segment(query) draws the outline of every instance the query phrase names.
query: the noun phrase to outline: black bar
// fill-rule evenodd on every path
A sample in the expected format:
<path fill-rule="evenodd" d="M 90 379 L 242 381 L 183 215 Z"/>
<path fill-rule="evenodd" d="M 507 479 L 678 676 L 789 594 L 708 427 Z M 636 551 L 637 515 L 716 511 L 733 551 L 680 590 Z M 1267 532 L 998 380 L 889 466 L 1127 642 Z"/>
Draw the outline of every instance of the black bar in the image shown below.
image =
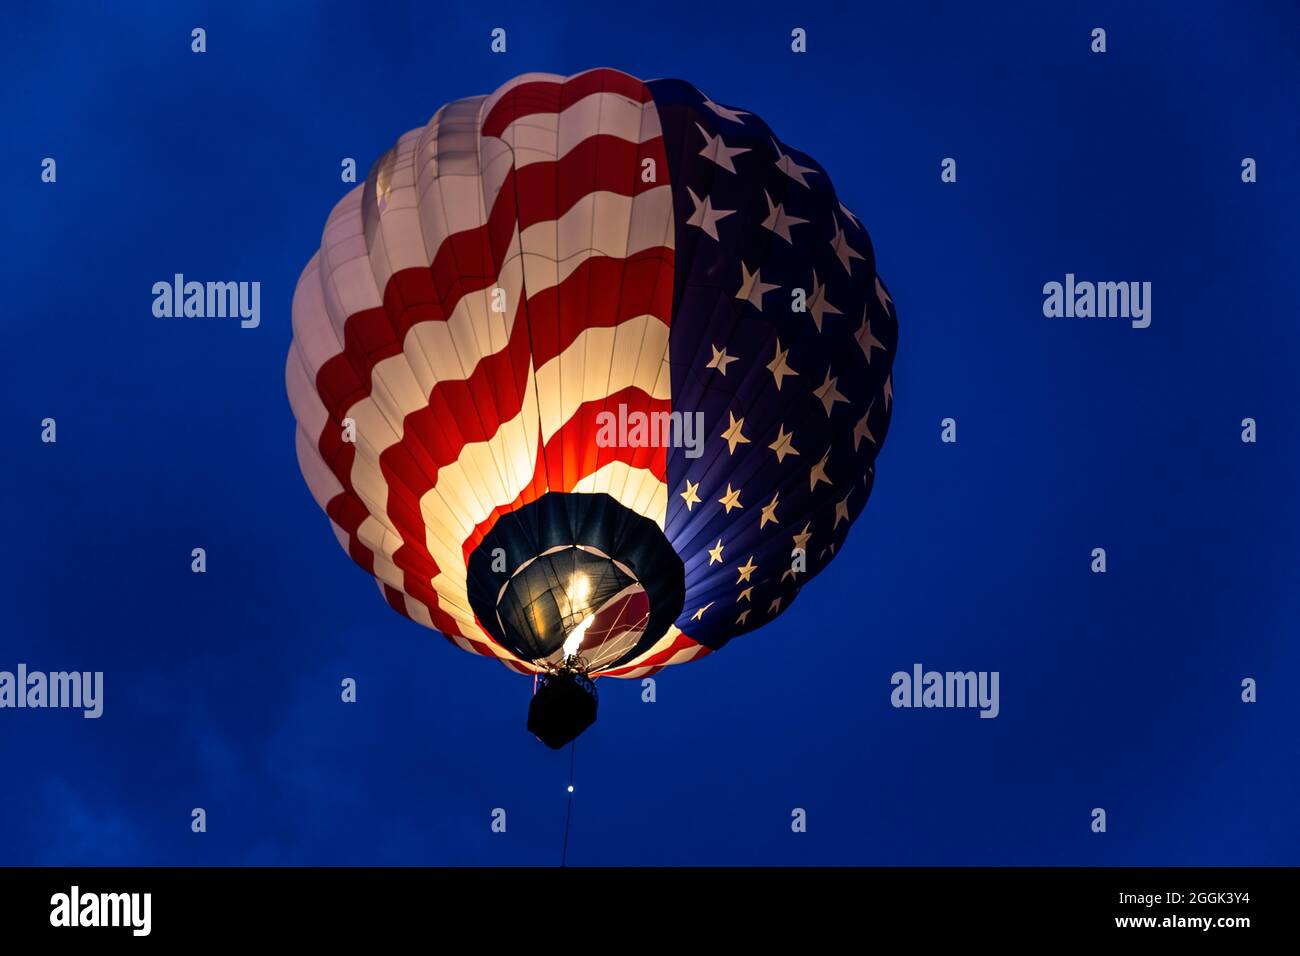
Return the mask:
<path fill-rule="evenodd" d="M 756 940 L 779 928 L 880 939 L 901 933 L 908 938 L 1039 939 L 1049 936 L 1176 939 L 1197 935 L 1231 942 L 1250 932 L 1281 933 L 1294 921 L 1296 870 L 1287 868 L 966 868 L 760 869 L 92 868 L 0 869 L 0 929 L 6 940 L 76 936 L 82 944 L 129 938 L 145 927 L 143 897 L 102 899 L 99 894 L 149 894 L 147 938 L 207 944 L 281 938 L 328 943 L 426 937 L 432 928 L 442 938 L 451 926 L 486 945 L 514 927 L 532 934 L 549 923 L 578 925 L 585 932 L 680 932 L 698 920 Z M 118 917 L 118 927 L 54 926 L 51 921 L 71 922 L 73 885 L 78 888 L 78 920 Z"/>

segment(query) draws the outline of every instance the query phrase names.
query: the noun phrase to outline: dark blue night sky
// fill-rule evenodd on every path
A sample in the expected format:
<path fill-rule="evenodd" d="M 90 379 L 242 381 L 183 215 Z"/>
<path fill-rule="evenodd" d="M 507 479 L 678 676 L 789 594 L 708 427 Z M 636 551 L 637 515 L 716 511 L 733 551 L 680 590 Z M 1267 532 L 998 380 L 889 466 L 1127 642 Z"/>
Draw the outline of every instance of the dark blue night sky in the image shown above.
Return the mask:
<path fill-rule="evenodd" d="M 105 671 L 104 717 L 63 710 L 0 710 L 0 864 L 557 864 L 561 856 L 570 753 L 548 751 L 523 729 L 531 684 L 395 615 L 338 546 L 298 472 L 283 378 L 292 290 L 338 197 L 340 159 L 369 163 L 448 100 L 490 91 L 517 73 L 613 66 L 643 78 L 683 77 L 718 101 L 757 112 L 786 142 L 816 157 L 867 229 L 900 317 L 893 418 L 870 501 L 841 552 L 784 617 L 698 662 L 661 672 L 653 705 L 634 682 L 601 681 L 601 720 L 578 741 L 569 864 L 1297 864 L 1300 470 L 1296 240 L 1300 13 L 1284 4 L 907 4 L 486 4 L 371 4 L 46 4 L 0 13 L 0 77 L 6 91 L 0 169 L 9 188 L 0 271 L 6 298 L 0 484 L 7 507 L 0 668 Z M 153 318 L 151 288 L 174 275 L 262 282 L 262 323 Z M 890 675 L 918 663 L 939 670 L 999 670 L 1002 712 L 892 709 Z M 1152 282 L 1152 324 L 1043 316 L 1043 286 L 1065 277 Z M 489 31 L 508 30 L 508 54 L 489 53 Z M 790 53 L 791 28 L 808 30 L 808 54 Z M 1092 28 L 1107 29 L 1108 53 L 1089 53 Z M 942 158 L 958 159 L 958 183 L 940 183 Z M 358 680 L 358 703 L 339 702 L 342 678 Z M 193 27 L 206 28 L 209 53 L 189 52 Z M 191 808 L 208 810 L 208 833 L 190 832 Z M 1090 832 L 1092 807 L 1108 810 L 1108 833 Z M 1242 678 L 1258 680 L 1259 703 L 1240 701 Z M 958 443 L 939 442 L 943 418 L 958 420 Z M 1108 573 L 1089 573 L 1094 547 L 1107 549 Z M 193 547 L 207 549 L 208 573 L 190 573 Z M 1242 157 L 1258 160 L 1259 182 L 1241 182 Z M 1258 443 L 1240 441 L 1242 418 L 1258 420 Z M 58 160 L 57 184 L 39 181 L 45 156 Z M 40 442 L 44 418 L 57 419 L 58 444 Z M 794 807 L 807 809 L 808 833 L 790 832 Z M 490 832 L 495 807 L 508 811 L 507 833 Z"/>

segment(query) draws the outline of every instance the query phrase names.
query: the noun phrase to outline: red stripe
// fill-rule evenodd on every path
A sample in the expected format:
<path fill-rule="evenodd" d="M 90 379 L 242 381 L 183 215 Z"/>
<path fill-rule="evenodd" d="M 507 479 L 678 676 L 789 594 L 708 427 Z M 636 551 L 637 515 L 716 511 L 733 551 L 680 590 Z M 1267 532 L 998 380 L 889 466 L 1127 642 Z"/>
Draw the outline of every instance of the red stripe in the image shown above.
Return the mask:
<path fill-rule="evenodd" d="M 666 147 L 662 137 L 656 137 L 643 143 L 633 143 L 615 135 L 601 134 L 584 139 L 557 162 L 532 163 L 512 171 L 514 182 L 507 178 L 506 187 L 517 189 L 519 206 L 518 213 L 521 230 L 537 223 L 555 220 L 592 192 L 606 191 L 624 196 L 637 196 L 662 184 L 656 181 L 644 182 L 641 175 L 642 163 L 647 158 L 654 160 L 656 170 L 667 169 Z"/>
<path fill-rule="evenodd" d="M 699 653 L 692 659 L 696 660 L 710 653 L 710 649 L 699 644 L 684 634 L 679 634 L 668 648 L 654 654 L 644 660 L 612 670 L 602 672 L 600 676 L 609 676 L 616 677 L 644 667 L 651 667 L 655 669 L 652 673 L 662 668 L 674 656 L 684 650 L 692 648 L 700 648 Z"/>
<path fill-rule="evenodd" d="M 558 113 L 587 96 L 603 92 L 619 94 L 640 103 L 651 102 L 651 93 L 642 81 L 626 74 L 612 69 L 596 69 L 565 80 L 539 80 L 519 84 L 503 95 L 492 108 L 483 122 L 481 136 L 498 137 L 513 122 L 523 117 L 543 113 Z"/>
<path fill-rule="evenodd" d="M 403 592 L 385 583 L 384 582 L 383 587 L 384 597 L 389 605 L 396 611 L 405 617 L 409 617 L 405 602 L 405 596 Z"/>
<path fill-rule="evenodd" d="M 362 523 L 369 516 L 369 512 L 359 498 L 340 493 L 328 503 L 326 511 L 332 520 L 349 535 L 348 553 L 353 560 L 373 576 L 374 570 L 372 553 L 358 538 L 357 533 Z"/>
<path fill-rule="evenodd" d="M 602 447 L 593 440 L 600 426 L 596 416 L 603 412 L 616 412 L 620 405 L 626 405 L 628 412 L 643 412 L 649 414 L 671 411 L 671 400 L 655 399 L 639 388 L 630 387 L 619 390 L 600 400 L 584 403 L 547 443 L 545 458 L 547 486 L 553 491 L 569 492 L 583 479 L 605 465 L 617 461 L 625 462 L 633 467 L 648 469 L 661 481 L 665 481 L 666 449 L 661 446 L 642 445 L 635 447 L 623 447 L 617 444 Z"/>

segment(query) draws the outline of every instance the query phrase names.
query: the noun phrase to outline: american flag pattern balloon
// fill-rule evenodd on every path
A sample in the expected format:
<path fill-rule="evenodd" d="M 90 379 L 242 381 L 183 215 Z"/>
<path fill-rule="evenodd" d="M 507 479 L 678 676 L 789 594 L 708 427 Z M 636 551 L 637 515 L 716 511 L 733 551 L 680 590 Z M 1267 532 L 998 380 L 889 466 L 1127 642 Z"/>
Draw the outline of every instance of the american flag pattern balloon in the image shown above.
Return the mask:
<path fill-rule="evenodd" d="M 344 548 L 376 581 L 392 608 L 474 653 L 496 658 L 521 674 L 545 670 L 559 652 L 536 644 L 558 616 L 571 638 L 580 596 L 555 591 L 541 607 L 535 590 L 508 584 L 542 568 L 530 548 L 563 560 L 543 569 L 591 567 L 608 586 L 583 622 L 582 652 L 592 676 L 638 677 L 703 655 L 786 612 L 803 586 L 833 559 L 872 491 L 875 459 L 890 423 L 897 320 L 865 230 L 814 159 L 781 141 L 756 114 L 716 103 L 682 80 L 643 81 L 600 68 L 570 77 L 528 73 L 487 95 L 454 101 L 398 141 L 335 207 L 296 288 L 287 376 L 302 474 Z M 600 440 L 611 420 L 634 421 L 659 422 L 669 413 L 703 427 L 696 447 L 664 447 L 656 427 Z M 530 615 L 534 632 L 531 645 L 512 635 Z"/>

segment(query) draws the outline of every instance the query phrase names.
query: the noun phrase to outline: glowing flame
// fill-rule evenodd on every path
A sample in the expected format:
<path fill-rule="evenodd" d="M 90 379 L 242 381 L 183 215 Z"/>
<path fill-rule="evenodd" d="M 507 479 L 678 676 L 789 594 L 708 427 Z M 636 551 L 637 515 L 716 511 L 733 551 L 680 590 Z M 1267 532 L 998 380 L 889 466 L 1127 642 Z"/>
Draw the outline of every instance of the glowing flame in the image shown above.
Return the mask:
<path fill-rule="evenodd" d="M 594 620 L 594 614 L 588 616 L 574 628 L 564 641 L 562 649 L 563 658 L 567 659 L 577 655 L 587 630 Z"/>

